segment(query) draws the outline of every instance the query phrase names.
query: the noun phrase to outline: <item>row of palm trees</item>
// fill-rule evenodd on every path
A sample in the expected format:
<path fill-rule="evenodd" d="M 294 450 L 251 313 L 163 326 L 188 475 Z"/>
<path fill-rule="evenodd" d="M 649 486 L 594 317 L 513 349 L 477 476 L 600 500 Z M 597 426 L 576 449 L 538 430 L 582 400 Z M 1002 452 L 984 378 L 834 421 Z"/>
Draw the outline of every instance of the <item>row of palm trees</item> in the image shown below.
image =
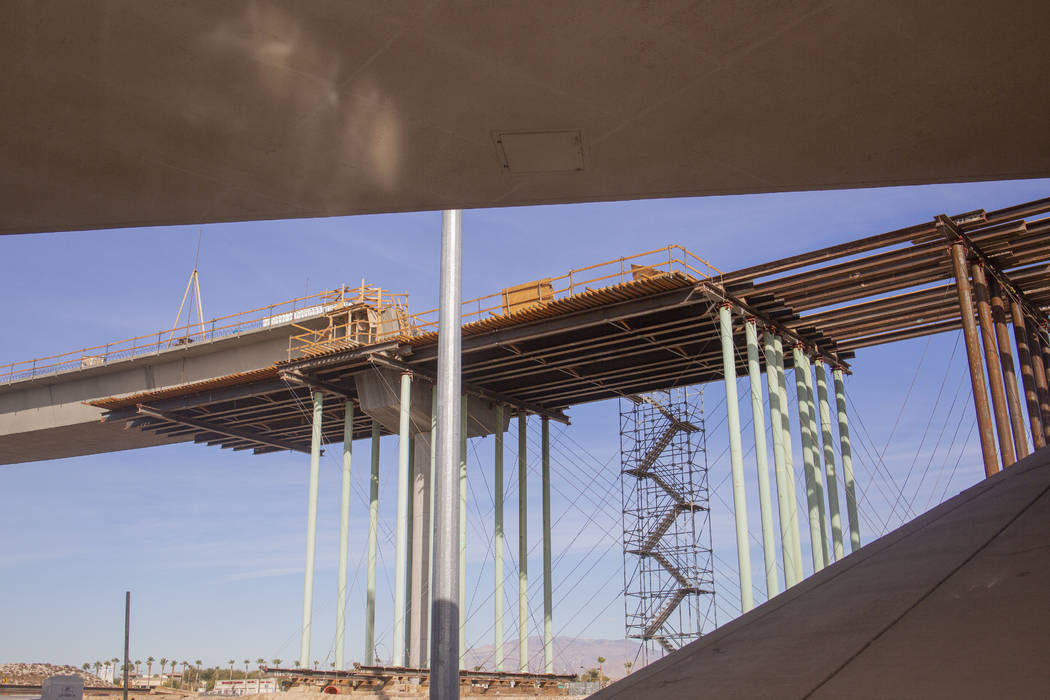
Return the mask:
<path fill-rule="evenodd" d="M 148 678 L 152 678 L 152 668 L 155 663 L 159 664 L 160 673 L 164 674 L 166 669 L 170 666 L 170 672 L 173 677 L 177 667 L 181 664 L 183 671 L 179 685 L 189 682 L 190 678 L 189 669 L 194 668 L 193 682 L 199 681 L 202 677 L 202 660 L 198 659 L 193 662 L 163 658 L 157 659 L 150 655 L 145 661 L 137 660 L 129 664 L 128 672 L 133 670 L 136 675 L 141 675 L 141 666 L 145 664 Z M 88 671 L 94 668 L 95 674 L 99 674 L 103 666 L 111 664 L 114 668 L 118 668 L 122 675 L 125 668 L 118 658 L 114 657 L 106 661 L 85 662 L 82 666 L 83 670 Z M 203 675 L 210 676 L 212 681 L 218 677 L 218 668 L 210 669 L 204 669 Z M 229 666 L 229 679 L 233 680 L 235 660 L 231 659 L 227 662 Z M 245 658 L 244 663 L 244 678 L 248 678 L 251 661 Z M 260 671 L 266 665 L 266 659 L 258 658 L 256 662 Z M 282 659 L 272 659 L 273 666 L 279 667 Z M 173 678 L 165 683 L 169 685 L 175 682 Z M 320 663 L 315 660 L 315 668 Z M 297 668 L 300 663 L 296 662 Z"/>

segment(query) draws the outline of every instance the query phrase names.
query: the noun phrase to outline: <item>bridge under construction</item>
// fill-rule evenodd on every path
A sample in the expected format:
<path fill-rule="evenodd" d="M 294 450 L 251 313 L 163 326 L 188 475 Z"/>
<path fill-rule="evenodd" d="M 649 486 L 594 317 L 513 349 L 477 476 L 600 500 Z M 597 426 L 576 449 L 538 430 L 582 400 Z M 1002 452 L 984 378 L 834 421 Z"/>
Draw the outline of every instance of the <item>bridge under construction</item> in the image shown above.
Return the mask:
<path fill-rule="evenodd" d="M 678 436 L 696 427 L 655 399 L 663 392 L 716 381 L 725 383 L 742 611 L 753 607 L 741 423 L 737 410 L 737 376 L 749 377 L 754 434 L 764 436 L 766 420 L 772 429 L 772 465 L 764 437 L 756 441 L 763 570 L 759 575 L 770 598 L 778 593 L 777 568 L 782 567 L 789 588 L 861 547 L 845 391 L 850 359 L 863 348 L 962 328 L 984 465 L 988 477 L 1045 445 L 1050 436 L 1048 309 L 1050 305 L 1050 198 L 999 210 L 946 215 L 906 228 L 725 274 L 677 245 L 508 288 L 462 304 L 462 415 L 458 494 L 465 495 L 465 442 L 468 436 L 495 434 L 497 483 L 502 484 L 503 436 L 514 416 L 522 446 L 534 416 L 542 433 L 544 670 L 553 672 L 549 441 L 549 421 L 568 422 L 571 406 L 610 398 L 656 408 L 642 449 L 621 478 L 651 485 L 667 507 L 638 524 L 632 553 L 669 581 L 668 598 L 635 627 L 635 636 L 671 649 L 687 640 L 661 629 L 683 599 L 710 591 L 695 571 L 662 554 L 659 541 L 679 516 L 705 509 L 652 468 Z M 436 440 L 439 337 L 438 310 L 409 314 L 404 298 L 365 286 L 347 290 L 308 322 L 292 318 L 287 357 L 265 366 L 165 388 L 97 398 L 89 403 L 104 410 L 103 423 L 157 436 L 261 453 L 289 450 L 310 454 L 309 505 L 301 662 L 309 663 L 318 469 L 322 445 L 343 443 L 344 479 L 348 479 L 353 441 L 371 439 L 372 500 L 377 498 L 379 436 L 399 435 L 393 665 L 424 668 L 429 663 L 432 560 L 441 556 L 435 533 Z M 527 502 L 518 503 L 521 573 L 520 606 L 527 606 Z M 375 602 L 372 593 L 365 612 L 365 666 L 374 660 Z M 503 671 L 502 591 L 496 592 L 496 671 Z M 348 489 L 344 482 L 340 586 L 345 590 Z M 371 508 L 369 580 L 374 581 L 377 509 Z M 340 599 L 336 662 L 341 669 L 346 599 Z M 798 518 L 794 477 L 800 469 L 805 482 L 803 516 Z M 527 630 L 519 630 L 519 670 L 527 672 Z M 496 492 L 493 528 L 502 533 L 504 498 Z M 789 371 L 793 374 L 797 405 L 788 406 Z M 519 478 L 524 485 L 528 455 L 518 455 Z M 808 534 L 810 561 L 802 561 L 802 535 Z M 466 546 L 462 519 L 457 541 Z M 793 436 L 803 451 L 792 455 Z"/>

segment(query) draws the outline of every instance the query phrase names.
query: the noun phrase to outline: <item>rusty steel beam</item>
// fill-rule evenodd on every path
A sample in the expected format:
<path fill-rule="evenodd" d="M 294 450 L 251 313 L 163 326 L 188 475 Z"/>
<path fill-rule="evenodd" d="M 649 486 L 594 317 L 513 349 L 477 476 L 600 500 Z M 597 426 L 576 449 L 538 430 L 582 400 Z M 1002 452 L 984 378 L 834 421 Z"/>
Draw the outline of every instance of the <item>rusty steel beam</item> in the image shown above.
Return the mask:
<path fill-rule="evenodd" d="M 1023 413 L 1014 364 L 1014 358 L 1008 333 L 1002 285 L 993 277 L 990 288 L 991 296 L 992 317 L 1006 396 L 1016 460 L 1023 459 L 1029 453 Z"/>
<path fill-rule="evenodd" d="M 971 264 L 971 272 L 986 366 L 991 391 L 993 412 L 1000 450 L 1000 458 L 1003 468 L 1008 467 L 1016 461 L 1016 457 L 1006 402 L 1005 390 L 992 318 L 989 289 L 984 264 L 979 261 Z"/>
<path fill-rule="evenodd" d="M 966 246 L 960 242 L 952 242 L 951 251 L 965 342 L 983 460 L 986 476 L 991 476 L 999 471 L 983 367 L 975 319 L 966 259 Z M 941 221 L 942 228 L 949 239 L 953 227 L 949 227 L 950 222 Z"/>
<path fill-rule="evenodd" d="M 1015 342 L 1025 396 L 1030 429 L 1035 449 L 1040 449 L 1046 446 L 1046 441 L 1043 429 L 1042 412 L 1036 387 L 1028 334 L 1024 315 L 1019 303 L 1011 298 L 1010 308 Z"/>

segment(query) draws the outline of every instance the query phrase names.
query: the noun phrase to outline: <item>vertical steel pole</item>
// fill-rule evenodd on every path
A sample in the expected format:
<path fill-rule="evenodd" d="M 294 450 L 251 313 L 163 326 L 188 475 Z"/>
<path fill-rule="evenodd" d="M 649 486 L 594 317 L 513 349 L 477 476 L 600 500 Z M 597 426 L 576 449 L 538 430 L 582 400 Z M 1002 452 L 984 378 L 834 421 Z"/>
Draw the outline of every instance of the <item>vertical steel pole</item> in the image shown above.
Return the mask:
<path fill-rule="evenodd" d="M 337 586 L 337 609 L 335 663 L 338 670 L 345 670 L 344 657 L 347 586 L 347 573 L 349 538 L 350 497 L 354 407 L 353 402 L 348 399 L 345 404 L 340 515 L 340 529 Z"/>
<path fill-rule="evenodd" d="M 467 650 L 465 635 L 466 631 L 467 612 L 466 601 L 466 557 L 467 493 L 467 446 L 469 407 L 468 398 L 465 393 L 461 399 L 461 413 L 459 453 L 460 457 L 459 468 L 459 608 L 461 612 L 459 631 L 459 644 L 461 659 Z"/>
<path fill-rule="evenodd" d="M 437 391 L 436 386 L 431 389 L 431 407 L 430 452 L 430 481 L 428 530 L 430 541 L 429 571 L 427 572 L 428 588 L 427 608 L 429 612 L 433 609 L 434 581 L 434 560 L 435 548 L 434 531 L 435 515 L 434 511 L 436 484 L 436 447 L 438 406 L 437 401 Z M 430 667 L 431 652 L 430 635 L 430 625 L 428 624 L 425 633 L 425 644 L 424 655 L 426 659 L 426 667 Z"/>
<path fill-rule="evenodd" d="M 827 374 L 825 364 L 822 359 L 817 358 L 815 364 L 821 431 L 824 456 L 825 473 L 827 480 L 826 485 L 831 525 L 833 553 L 836 561 L 841 559 L 844 555 L 844 551 L 838 493 L 838 480 L 835 468 L 835 449 L 832 432 L 827 383 Z"/>
<path fill-rule="evenodd" d="M 956 240 L 951 243 L 952 260 L 965 342 L 983 460 L 986 476 L 990 476 L 999 471 L 986 386 L 974 310 L 967 264 L 967 254 L 964 242 Z"/>
<path fill-rule="evenodd" d="M 742 451 L 736 375 L 736 369 L 730 305 L 722 304 L 719 309 L 720 331 L 730 446 L 732 483 L 741 603 L 741 612 L 745 613 L 753 608 L 753 597 L 745 485 L 742 461 Z"/>
<path fill-rule="evenodd" d="M 1032 365 L 1041 419 L 1045 441 L 1050 445 L 1050 388 L 1048 390 L 1047 369 L 1043 353 L 1042 342 L 1039 336 L 1039 331 L 1034 321 L 1028 327 L 1029 346 L 1031 350 Z"/>
<path fill-rule="evenodd" d="M 323 411 L 323 393 L 314 391 L 313 398 L 312 433 L 311 442 L 306 553 L 302 626 L 301 633 L 300 662 L 304 668 L 309 665 L 312 618 L 312 600 L 314 584 L 314 570 L 316 539 L 317 506 Z"/>
<path fill-rule="evenodd" d="M 503 569 L 504 525 L 504 485 L 503 481 L 504 427 L 503 404 L 497 404 L 495 408 L 494 501 L 494 633 L 495 669 L 498 673 L 504 670 L 504 573 Z"/>
<path fill-rule="evenodd" d="M 780 525 L 781 547 L 785 576 L 785 587 L 791 587 L 801 579 L 795 567 L 793 552 L 791 528 L 794 504 L 790 500 L 787 481 L 790 478 L 786 470 L 783 427 L 776 360 L 771 332 L 765 331 L 763 337 L 766 362 L 766 376 L 769 399 L 771 429 L 773 441 L 774 470 L 777 492 L 777 501 Z"/>
<path fill-rule="evenodd" d="M 810 433 L 812 441 L 812 451 L 814 471 L 814 478 L 819 511 L 821 542 L 823 549 L 825 567 L 833 562 L 829 542 L 824 479 L 821 468 L 817 402 L 811 364 L 808 355 L 803 353 L 805 372 L 807 398 L 809 406 L 808 415 L 810 422 Z"/>
<path fill-rule="evenodd" d="M 1011 300 L 1011 314 L 1016 348 L 1021 371 L 1022 384 L 1024 389 L 1030 428 L 1034 447 L 1040 449 L 1046 446 L 1040 405 L 1036 387 L 1028 334 L 1023 312 L 1019 303 L 1015 300 Z"/>
<path fill-rule="evenodd" d="M 410 431 L 411 373 L 403 371 L 400 382 L 397 497 L 395 539 L 394 626 L 392 645 L 392 664 L 402 666 L 407 664 L 405 644 L 407 626 L 406 611 L 409 549 L 407 520 L 409 503 L 409 461 L 411 452 Z"/>
<path fill-rule="evenodd" d="M 771 598 L 779 593 L 779 586 L 776 556 L 776 548 L 768 471 L 769 467 L 766 440 L 761 371 L 758 352 L 758 341 L 756 320 L 752 317 L 745 320 L 745 331 L 753 424 L 756 452 L 764 564 L 767 598 Z"/>
<path fill-rule="evenodd" d="M 519 559 L 519 670 L 523 673 L 528 673 L 528 585 L 527 562 L 528 557 L 527 536 L 527 414 L 521 412 L 518 416 L 518 483 L 519 549 L 518 553 Z"/>
<path fill-rule="evenodd" d="M 797 577 L 800 581 L 804 576 L 801 547 L 800 525 L 798 515 L 798 501 L 796 489 L 789 416 L 789 405 L 787 397 L 787 386 L 782 339 L 774 334 L 773 340 L 776 363 L 776 371 L 781 410 L 783 442 L 785 460 L 786 482 L 790 506 L 790 520 L 793 552 Z"/>
<path fill-rule="evenodd" d="M 999 442 L 1001 464 L 1005 468 L 1016 460 L 1009 419 L 1007 413 L 1005 391 L 991 313 L 988 285 L 984 268 L 982 263 L 978 262 L 971 265 L 971 272 L 984 353 L 992 399 L 992 404 L 995 426 Z"/>
<path fill-rule="evenodd" d="M 554 674 L 553 665 L 552 589 L 551 522 L 550 472 L 550 450 L 549 417 L 542 416 L 542 469 L 541 473 L 542 487 L 543 549 L 544 622 L 544 663 L 545 673 Z"/>
<path fill-rule="evenodd" d="M 861 547 L 859 520 L 852 461 L 843 373 L 841 368 L 836 368 L 833 372 L 835 387 L 839 430 L 840 448 L 846 497 L 846 502 L 850 531 L 851 552 L 855 551 Z"/>
<path fill-rule="evenodd" d="M 822 542 L 825 536 L 822 532 L 822 526 L 818 496 L 817 470 L 815 466 L 815 454 L 814 435 L 811 429 L 811 404 L 807 389 L 808 385 L 806 378 L 808 371 L 807 363 L 801 347 L 797 346 L 793 349 L 793 360 L 796 385 L 798 411 L 803 453 L 803 468 L 806 486 L 812 559 L 814 574 L 826 566 L 825 548 Z"/>
<path fill-rule="evenodd" d="M 432 615 L 430 697 L 434 700 L 448 700 L 459 698 L 459 620 L 461 613 L 458 602 L 459 572 L 457 532 L 459 501 L 457 497 L 461 378 L 461 210 L 445 210 L 442 220 L 441 278 L 439 322 L 438 377 L 437 475 L 435 501 L 435 587 Z"/>
<path fill-rule="evenodd" d="M 1020 401 L 1020 394 L 1014 366 L 1014 356 L 1008 334 L 1004 298 L 1001 285 L 993 278 L 990 282 L 992 318 L 1006 397 L 1016 459 L 1022 459 L 1029 453 L 1023 413 Z"/>
<path fill-rule="evenodd" d="M 365 665 L 374 665 L 375 661 L 374 629 L 375 623 L 376 562 L 377 554 L 379 475 L 380 453 L 380 424 L 374 418 L 371 422 L 371 466 L 370 483 L 367 578 L 366 589 L 365 635 L 364 651 Z"/>
<path fill-rule="evenodd" d="M 129 658 L 130 626 L 130 591 L 126 591 L 125 603 L 124 648 L 123 681 L 122 679 L 123 696 L 123 700 L 128 700 L 130 663 Z"/>

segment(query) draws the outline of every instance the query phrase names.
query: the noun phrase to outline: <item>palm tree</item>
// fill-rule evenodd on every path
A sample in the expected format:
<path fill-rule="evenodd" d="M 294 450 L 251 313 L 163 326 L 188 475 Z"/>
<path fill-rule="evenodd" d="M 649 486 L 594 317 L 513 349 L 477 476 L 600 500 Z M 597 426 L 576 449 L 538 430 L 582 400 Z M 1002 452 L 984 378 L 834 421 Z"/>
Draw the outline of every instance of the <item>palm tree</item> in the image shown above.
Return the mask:
<path fill-rule="evenodd" d="M 629 661 L 625 661 L 624 665 L 625 667 L 626 673 L 629 674 L 631 669 L 633 665 L 633 663 Z"/>
<path fill-rule="evenodd" d="M 159 659 L 161 677 L 163 675 L 166 667 L 169 660 L 165 657 Z"/>
<path fill-rule="evenodd" d="M 265 660 L 262 658 L 258 658 L 256 661 L 259 668 L 260 673 L 260 677 L 263 668 L 265 664 Z"/>
<path fill-rule="evenodd" d="M 318 660 L 314 660 L 314 667 L 315 671 L 318 670 L 319 662 Z"/>
<path fill-rule="evenodd" d="M 606 661 L 605 657 L 599 656 L 598 655 L 597 660 L 599 664 L 598 676 L 599 688 L 603 687 L 602 686 L 603 681 L 603 677 L 602 664 Z"/>
<path fill-rule="evenodd" d="M 200 667 L 203 661 L 199 659 L 195 661 L 196 670 L 195 677 L 195 681 L 199 684 L 200 676 Z"/>
<path fill-rule="evenodd" d="M 147 665 L 147 674 L 151 679 L 152 675 L 151 669 L 154 661 L 155 661 L 154 657 L 150 656 L 146 659 Z"/>
<path fill-rule="evenodd" d="M 228 662 L 228 663 L 230 667 L 230 673 L 229 677 L 231 681 L 233 677 L 233 667 L 235 663 L 235 660 L 231 659 Z"/>
<path fill-rule="evenodd" d="M 246 681 L 248 677 L 248 670 L 250 661 L 246 658 L 244 661 L 245 670 L 245 674 L 244 677 Z"/>
<path fill-rule="evenodd" d="M 279 668 L 282 660 L 278 658 L 276 658 L 272 660 L 272 662 L 275 668 Z"/>
<path fill-rule="evenodd" d="M 101 661 L 95 661 L 93 665 L 95 670 L 95 675 L 98 676 L 100 672 L 100 670 L 102 666 L 103 665 Z"/>
<path fill-rule="evenodd" d="M 172 687 L 174 687 L 174 676 L 176 669 L 177 664 L 177 660 L 173 659 L 169 662 L 171 666 L 172 683 Z"/>
<path fill-rule="evenodd" d="M 301 665 L 300 661 L 299 660 L 295 660 L 294 663 L 295 668 L 299 668 Z"/>
<path fill-rule="evenodd" d="M 91 663 L 86 662 L 82 665 L 82 669 L 85 671 L 89 671 L 91 667 Z"/>

